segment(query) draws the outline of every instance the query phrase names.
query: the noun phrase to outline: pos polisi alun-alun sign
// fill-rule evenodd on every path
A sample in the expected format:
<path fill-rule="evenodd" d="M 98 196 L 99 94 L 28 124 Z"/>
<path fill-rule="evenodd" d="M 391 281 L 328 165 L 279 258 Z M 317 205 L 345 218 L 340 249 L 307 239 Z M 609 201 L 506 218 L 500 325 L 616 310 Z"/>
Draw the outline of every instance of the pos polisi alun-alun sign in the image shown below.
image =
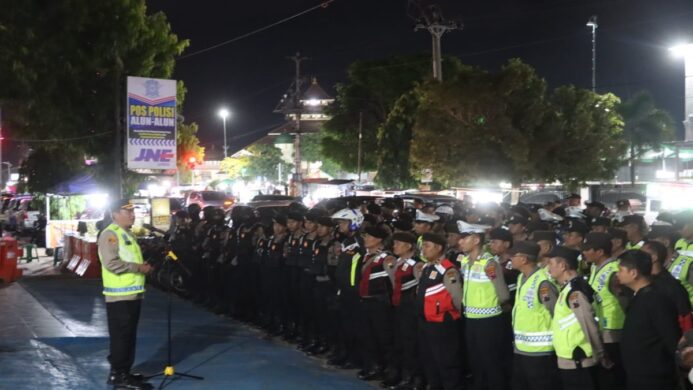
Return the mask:
<path fill-rule="evenodd" d="M 138 170 L 142 169 L 151 170 L 176 170 L 176 80 L 133 77 L 127 77 L 127 165 L 128 169 Z"/>

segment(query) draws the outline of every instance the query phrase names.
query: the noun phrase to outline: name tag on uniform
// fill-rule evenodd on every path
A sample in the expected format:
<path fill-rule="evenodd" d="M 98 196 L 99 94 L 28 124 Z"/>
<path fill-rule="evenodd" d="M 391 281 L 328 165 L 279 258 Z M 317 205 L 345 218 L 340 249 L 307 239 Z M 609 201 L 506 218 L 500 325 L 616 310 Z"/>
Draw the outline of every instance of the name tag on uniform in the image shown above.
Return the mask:
<path fill-rule="evenodd" d="M 434 279 L 436 278 L 438 274 L 437 271 L 432 271 L 430 275 L 429 274 L 429 279 Z"/>
<path fill-rule="evenodd" d="M 405 271 L 408 269 L 409 265 L 408 263 L 404 263 L 402 267 L 402 270 Z"/>

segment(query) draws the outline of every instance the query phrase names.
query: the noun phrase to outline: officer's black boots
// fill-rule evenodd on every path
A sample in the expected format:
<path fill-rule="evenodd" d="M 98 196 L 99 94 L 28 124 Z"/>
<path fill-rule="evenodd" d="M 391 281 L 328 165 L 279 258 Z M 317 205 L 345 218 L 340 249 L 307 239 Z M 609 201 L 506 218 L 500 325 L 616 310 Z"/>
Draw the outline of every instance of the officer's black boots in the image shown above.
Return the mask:
<path fill-rule="evenodd" d="M 109 384 L 113 384 L 114 390 L 147 390 L 154 389 L 152 385 L 148 383 L 143 381 L 143 377 L 141 375 L 137 376 L 126 373 L 117 373 L 110 377 L 109 378 Z"/>

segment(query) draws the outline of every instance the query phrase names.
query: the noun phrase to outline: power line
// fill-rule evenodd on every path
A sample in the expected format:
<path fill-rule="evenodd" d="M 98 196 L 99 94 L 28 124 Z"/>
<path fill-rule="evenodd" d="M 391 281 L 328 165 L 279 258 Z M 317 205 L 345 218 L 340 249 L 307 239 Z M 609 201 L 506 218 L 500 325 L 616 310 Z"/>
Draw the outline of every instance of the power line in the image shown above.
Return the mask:
<path fill-rule="evenodd" d="M 94 138 L 114 133 L 111 131 L 104 132 L 85 136 L 63 138 L 43 139 L 23 139 L 7 138 L 3 138 L 4 140 L 11 141 L 19 143 L 42 143 L 61 142 L 79 140 Z"/>
<path fill-rule="evenodd" d="M 223 42 L 211 46 L 179 57 L 179 59 L 184 59 L 207 52 L 228 44 L 233 43 L 261 32 L 296 18 L 313 11 L 321 8 L 324 9 L 336 0 L 325 0 L 320 4 L 312 7 L 298 13 L 265 26 Z"/>

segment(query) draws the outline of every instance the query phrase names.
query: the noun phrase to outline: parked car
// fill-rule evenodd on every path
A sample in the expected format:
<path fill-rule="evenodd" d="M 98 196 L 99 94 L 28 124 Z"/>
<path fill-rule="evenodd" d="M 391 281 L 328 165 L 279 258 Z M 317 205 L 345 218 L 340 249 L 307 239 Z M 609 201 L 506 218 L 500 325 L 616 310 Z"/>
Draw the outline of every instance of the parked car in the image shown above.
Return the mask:
<path fill-rule="evenodd" d="M 226 210 L 231 208 L 235 202 L 235 198 L 221 191 L 191 191 L 186 198 L 186 207 L 192 204 L 199 204 L 201 208 L 208 206 L 219 207 Z"/>

